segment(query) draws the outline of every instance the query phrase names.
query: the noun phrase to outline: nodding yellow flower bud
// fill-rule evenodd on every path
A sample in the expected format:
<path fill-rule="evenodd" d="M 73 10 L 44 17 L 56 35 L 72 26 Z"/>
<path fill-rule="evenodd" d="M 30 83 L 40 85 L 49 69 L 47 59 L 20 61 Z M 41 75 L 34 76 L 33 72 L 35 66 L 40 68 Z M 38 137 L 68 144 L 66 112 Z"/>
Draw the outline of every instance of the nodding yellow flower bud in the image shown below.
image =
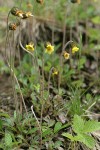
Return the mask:
<path fill-rule="evenodd" d="M 72 3 L 76 3 L 80 4 L 81 2 L 81 0 L 71 0 Z"/>
<path fill-rule="evenodd" d="M 73 46 L 72 48 L 72 52 L 73 54 L 78 51 L 79 51 L 79 48 L 77 46 Z"/>
<path fill-rule="evenodd" d="M 58 75 L 58 70 L 55 68 L 53 68 L 52 71 L 52 75 Z"/>
<path fill-rule="evenodd" d="M 23 15 L 23 11 L 16 7 L 13 7 L 11 10 L 11 14 L 15 16 L 21 17 L 22 19 Z"/>
<path fill-rule="evenodd" d="M 33 16 L 31 12 L 25 12 L 24 14 L 23 12 L 23 16 L 22 19 L 25 19 Z"/>
<path fill-rule="evenodd" d="M 18 7 L 13 7 L 10 12 L 11 12 L 12 15 L 16 16 L 16 12 L 20 10 L 19 9 Z"/>
<path fill-rule="evenodd" d="M 45 53 L 51 54 L 54 50 L 54 46 L 51 45 L 51 43 L 47 42 L 45 48 L 46 46 Z"/>
<path fill-rule="evenodd" d="M 34 44 L 32 43 L 30 43 L 26 45 L 26 49 L 29 51 L 34 51 Z"/>
<path fill-rule="evenodd" d="M 44 0 L 36 0 L 37 3 L 43 4 Z"/>
<path fill-rule="evenodd" d="M 69 59 L 70 55 L 70 54 L 65 51 L 64 50 L 63 55 L 65 59 Z"/>
<path fill-rule="evenodd" d="M 17 26 L 16 23 L 11 23 L 8 25 L 9 29 L 10 30 L 16 30 Z"/>
<path fill-rule="evenodd" d="M 23 15 L 23 11 L 22 10 L 18 10 L 17 12 L 16 10 L 16 16 L 21 17 L 22 19 Z"/>

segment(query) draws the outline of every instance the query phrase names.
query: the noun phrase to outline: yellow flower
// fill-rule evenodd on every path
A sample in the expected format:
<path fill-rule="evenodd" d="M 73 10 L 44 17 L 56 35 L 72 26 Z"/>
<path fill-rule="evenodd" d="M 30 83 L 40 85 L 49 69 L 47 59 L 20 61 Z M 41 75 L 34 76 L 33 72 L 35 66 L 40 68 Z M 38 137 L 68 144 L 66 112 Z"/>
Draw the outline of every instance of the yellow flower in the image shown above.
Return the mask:
<path fill-rule="evenodd" d="M 22 19 L 25 19 L 33 16 L 31 12 L 25 12 L 24 14 L 23 12 L 23 16 Z"/>
<path fill-rule="evenodd" d="M 65 59 L 69 59 L 70 54 L 65 51 L 64 51 L 63 55 Z"/>
<path fill-rule="evenodd" d="M 26 16 L 28 17 L 32 17 L 33 16 L 31 12 L 26 12 Z"/>
<path fill-rule="evenodd" d="M 22 19 L 23 15 L 23 11 L 21 10 L 17 10 L 16 12 L 16 16 L 21 17 Z"/>
<path fill-rule="evenodd" d="M 58 75 L 58 70 L 55 68 L 53 68 L 52 73 L 52 75 Z"/>
<path fill-rule="evenodd" d="M 79 48 L 77 46 L 73 46 L 72 48 L 72 52 L 73 54 L 78 51 L 79 51 Z"/>
<path fill-rule="evenodd" d="M 26 45 L 26 49 L 29 51 L 34 51 L 34 44 L 32 43 L 28 43 L 30 44 Z"/>
<path fill-rule="evenodd" d="M 51 45 L 51 43 L 47 43 L 46 46 L 45 52 L 49 54 L 51 54 L 54 50 L 54 46 Z"/>

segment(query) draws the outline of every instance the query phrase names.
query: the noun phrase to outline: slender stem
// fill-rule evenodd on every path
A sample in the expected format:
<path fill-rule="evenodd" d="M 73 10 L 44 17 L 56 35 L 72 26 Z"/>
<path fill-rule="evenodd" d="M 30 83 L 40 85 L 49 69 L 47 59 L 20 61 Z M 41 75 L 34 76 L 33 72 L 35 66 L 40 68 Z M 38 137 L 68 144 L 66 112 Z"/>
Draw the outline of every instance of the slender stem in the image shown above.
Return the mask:
<path fill-rule="evenodd" d="M 71 40 L 67 42 L 64 46 L 62 50 L 62 54 L 63 52 L 69 44 L 73 43 L 73 41 Z"/>
<path fill-rule="evenodd" d="M 21 60 L 20 49 L 20 44 L 18 42 L 18 53 L 19 63 L 21 70 L 20 68 L 21 73 L 21 77 L 23 74 L 23 68 L 21 64 Z M 21 114 L 23 110 L 22 103 L 23 103 L 21 99 L 19 102 L 20 107 L 19 110 L 20 108 L 20 112 Z M 21 26 L 19 26 L 19 35 L 18 39 L 20 42 L 21 36 Z M 21 23 L 21 19 L 19 19 L 20 25 Z"/>
<path fill-rule="evenodd" d="M 21 42 L 21 41 L 20 39 L 19 43 L 22 49 L 28 53 L 34 58 L 34 56 L 31 52 L 24 48 Z"/>
<path fill-rule="evenodd" d="M 22 49 L 31 55 L 35 61 L 35 56 L 32 54 L 34 53 L 32 53 L 26 49 L 24 47 L 21 42 L 21 40 L 19 40 L 19 43 Z M 36 63 L 37 63 L 36 65 L 34 61 L 35 66 L 37 66 L 38 67 L 39 79 L 40 81 L 40 72 L 39 67 L 37 59 L 37 55 L 36 58 Z"/>
<path fill-rule="evenodd" d="M 41 88 L 41 126 L 42 124 L 43 113 L 44 103 L 44 59 L 42 55 L 42 75 Z"/>
<path fill-rule="evenodd" d="M 67 42 L 63 47 L 62 52 L 60 56 L 60 69 L 58 82 L 58 93 L 60 89 L 61 80 L 62 70 L 61 72 L 63 63 L 62 56 L 63 52 L 69 44 L 73 43 L 73 41 L 71 40 Z"/>
<path fill-rule="evenodd" d="M 40 140 L 40 150 L 42 146 L 42 131 L 41 131 L 42 130 L 40 124 L 33 110 L 33 106 L 31 106 L 31 110 L 32 110 L 32 112 L 38 124 L 40 130 L 40 134 L 41 134 L 41 140 Z M 44 85 L 42 84 L 42 89 L 41 92 L 42 94 L 41 94 L 41 99 L 42 99 L 42 107 L 41 107 L 41 124 L 42 124 L 42 114 L 43 114 L 43 90 L 44 90 Z M 19 43 L 21 47 L 23 50 L 30 54 L 35 59 L 34 56 L 30 51 L 28 51 L 23 46 L 21 42 L 21 40 L 19 40 Z M 43 70 L 44 67 L 42 68 L 42 76 L 43 76 L 43 80 L 44 80 L 44 72 L 43 72 L 44 70 Z M 44 65 L 44 62 L 42 61 L 42 67 Z M 39 71 L 39 76 L 40 76 L 40 71 Z M 38 66 L 38 69 L 39 69 L 39 66 Z M 38 63 L 38 62 L 37 63 Z M 38 64 L 37 65 L 38 65 Z M 44 81 L 43 81 L 44 82 Z"/>
<path fill-rule="evenodd" d="M 42 81 L 41 86 L 41 116 L 40 120 L 41 126 L 42 127 L 43 114 L 44 106 L 44 54 L 42 57 L 42 79 L 41 83 Z M 41 133 L 41 147 L 42 145 L 42 131 Z"/>
<path fill-rule="evenodd" d="M 8 23 L 9 17 L 11 10 L 10 10 L 7 17 L 7 26 L 6 33 L 6 37 L 5 50 L 5 55 L 7 58 L 6 54 L 7 56 L 6 52 L 7 48 L 7 41 L 9 37 L 8 35 L 9 31 L 9 28 Z"/>
<path fill-rule="evenodd" d="M 33 112 L 34 117 L 36 120 L 40 131 L 41 139 L 40 146 L 40 150 L 41 150 L 42 144 L 42 129 L 40 124 L 37 118 L 33 109 L 33 104 L 31 107 L 32 114 Z"/>
<path fill-rule="evenodd" d="M 27 116 L 28 116 L 28 114 L 25 102 L 23 96 L 19 83 L 17 78 L 15 74 L 13 69 L 11 67 L 8 61 L 6 60 L 7 63 L 9 68 L 11 68 L 11 71 L 15 79 L 19 89 L 23 103 Z"/>
<path fill-rule="evenodd" d="M 63 65 L 63 59 L 62 55 L 64 48 L 65 50 L 65 46 L 66 34 L 66 20 L 65 22 L 66 19 L 67 14 L 67 10 L 66 10 L 64 18 L 65 18 L 64 20 L 63 31 L 63 39 L 62 48 L 62 52 L 60 58 L 60 68 L 61 66 L 59 76 L 59 80 L 58 85 L 59 83 L 58 87 L 60 91 L 61 76 L 63 71 L 63 69 L 62 71 Z M 58 90 L 58 92 L 59 92 L 59 91 Z"/>
<path fill-rule="evenodd" d="M 38 75 L 39 83 L 42 81 L 40 81 L 41 79 L 41 75 L 38 62 L 37 51 L 35 51 L 35 59 L 34 57 L 35 61 L 34 59 L 35 68 L 36 66 L 38 70 L 36 71 L 38 71 Z M 36 63 L 36 64 L 35 65 L 35 63 Z"/>
<path fill-rule="evenodd" d="M 31 107 L 31 110 L 37 122 L 38 126 L 40 130 L 41 133 L 41 126 L 36 116 L 34 111 L 33 110 L 33 104 Z"/>
<path fill-rule="evenodd" d="M 21 96 L 24 106 L 27 116 L 28 115 L 26 107 L 22 93 L 20 87 L 19 83 L 16 76 L 12 67 L 12 62 L 11 60 L 9 64 L 8 58 L 6 53 L 7 49 L 7 41 L 9 37 L 8 35 L 9 31 L 9 28 L 8 23 L 9 17 L 11 10 L 10 10 L 7 17 L 7 32 L 6 39 L 5 50 L 5 54 L 4 58 L 7 63 L 9 68 L 10 68 L 11 74 L 13 74 L 14 77 L 18 85 L 20 92 Z M 11 49 L 10 51 L 10 57 L 11 57 Z M 13 34 L 13 39 L 14 37 L 14 32 Z M 11 58 L 10 58 L 10 59 L 11 59 Z"/>
<path fill-rule="evenodd" d="M 14 30 L 12 34 L 13 34 L 13 38 L 12 36 L 13 39 L 12 44 L 13 44 L 12 48 L 13 46 L 13 51 L 12 55 L 10 55 L 11 62 L 10 66 L 11 64 L 11 68 L 14 72 L 14 68 L 15 54 L 15 45 L 14 34 Z M 14 95 L 15 105 L 16 112 L 18 112 L 18 105 L 17 100 L 18 102 L 17 97 L 17 96 L 15 88 L 15 79 L 12 73 L 12 81 L 13 91 Z M 10 50 L 11 52 L 11 49 Z M 12 56 L 13 56 L 13 57 L 12 58 Z M 12 72 L 12 71 L 11 70 L 11 72 Z M 21 113 L 22 115 L 22 112 Z"/>
<path fill-rule="evenodd" d="M 49 74 L 48 83 L 48 97 L 49 95 L 50 84 L 50 80 L 52 72 L 52 71 L 54 68 L 53 66 L 50 70 Z"/>

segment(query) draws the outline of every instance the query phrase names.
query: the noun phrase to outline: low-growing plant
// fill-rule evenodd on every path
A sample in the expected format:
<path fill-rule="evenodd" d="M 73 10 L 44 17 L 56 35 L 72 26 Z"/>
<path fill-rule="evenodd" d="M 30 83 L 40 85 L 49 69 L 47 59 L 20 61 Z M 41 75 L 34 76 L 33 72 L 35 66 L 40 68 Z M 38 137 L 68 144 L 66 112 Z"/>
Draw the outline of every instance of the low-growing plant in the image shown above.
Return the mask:
<path fill-rule="evenodd" d="M 96 143 L 95 139 L 92 137 L 92 132 L 99 130 L 100 130 L 100 122 L 98 122 L 94 120 L 90 120 L 82 119 L 82 117 L 77 115 L 74 115 L 74 117 L 72 123 L 72 127 L 73 133 L 71 134 L 67 133 L 63 133 L 62 135 L 70 139 L 72 141 L 70 142 L 78 143 L 76 142 L 81 142 L 83 143 L 89 148 L 93 149 Z M 76 147 L 72 148 L 75 149 L 75 148 Z"/>
<path fill-rule="evenodd" d="M 95 81 L 90 85 L 86 86 L 85 80 L 88 80 L 84 76 L 84 68 L 87 62 L 87 56 L 83 55 L 83 39 L 82 35 L 81 30 L 83 31 L 80 26 L 76 27 L 81 19 L 88 21 L 85 15 L 83 13 L 84 6 L 78 10 L 77 8 L 81 1 L 79 0 L 71 0 L 67 2 L 65 0 L 57 2 L 40 0 L 36 0 L 34 5 L 35 9 L 33 13 L 32 1 L 29 1 L 26 6 L 26 2 L 22 2 L 18 3 L 18 7 L 11 8 L 8 14 L 7 21 L 7 34 L 5 50 L 5 60 L 9 68 L 11 75 L 12 79 L 12 83 L 15 101 L 14 103 L 16 111 L 15 111 L 13 116 L 8 115 L 6 112 L 0 112 L 0 149 L 9 150 L 18 149 L 41 150 L 45 149 L 52 150 L 65 150 L 69 149 L 76 150 L 79 148 L 78 144 L 84 144 L 87 148 L 94 149 L 96 142 L 93 136 L 93 132 L 100 129 L 100 122 L 95 121 L 90 119 L 88 114 L 90 109 L 95 105 L 99 98 L 98 97 L 94 98 L 94 95 L 88 91 L 92 86 L 96 84 L 99 80 Z M 54 25 L 52 32 L 52 42 L 47 40 L 40 42 L 36 44 L 32 41 L 26 42 L 28 43 L 23 43 L 21 37 L 22 37 L 21 28 L 24 21 L 30 21 L 29 28 L 33 17 L 34 18 L 35 13 L 39 15 L 44 13 L 46 6 L 50 11 L 48 11 L 49 18 L 52 11 L 54 16 L 51 16 L 52 19 L 57 19 L 58 22 L 63 23 L 63 40 L 58 43 L 54 42 Z M 92 49 L 94 45 L 92 40 L 97 40 L 96 34 L 99 37 L 97 29 L 90 29 L 85 33 L 86 39 L 85 43 L 87 48 L 88 37 L 90 39 L 89 43 L 93 44 Z M 95 15 L 92 3 L 89 8 L 86 12 L 88 17 L 95 23 L 98 24 L 99 20 L 98 18 L 92 18 L 92 15 Z M 16 49 L 15 42 L 18 42 L 17 47 L 20 53 L 23 51 L 24 55 L 17 57 L 19 61 L 15 68 L 15 58 L 16 54 L 15 49 Z M 70 38 L 66 39 L 66 23 L 70 29 Z M 17 29 L 19 31 L 18 40 L 19 41 L 15 41 L 15 33 Z M 10 50 L 10 57 L 7 56 L 7 45 Z M 73 28 L 75 25 L 75 38 L 72 37 L 73 33 Z M 30 6 L 30 12 L 26 11 Z M 80 11 L 80 16 L 78 21 L 78 14 Z M 70 17 L 68 13 L 72 11 L 71 15 Z M 2 67 L 1 72 L 6 69 Z M 66 143 L 66 136 L 69 140 Z M 68 12 L 64 8 L 68 7 Z M 58 6 L 55 9 L 55 4 Z M 12 55 L 12 48 L 13 50 L 13 58 Z M 88 8 L 88 2 L 86 6 Z M 11 18 L 12 22 L 9 22 Z M 9 40 L 11 35 L 11 41 Z M 37 8 L 42 8 L 38 10 Z M 85 26 L 87 27 L 87 22 Z M 85 5 L 83 1 L 83 5 Z M 50 7 L 46 5 L 50 5 Z M 44 29 L 44 25 L 42 28 Z"/>

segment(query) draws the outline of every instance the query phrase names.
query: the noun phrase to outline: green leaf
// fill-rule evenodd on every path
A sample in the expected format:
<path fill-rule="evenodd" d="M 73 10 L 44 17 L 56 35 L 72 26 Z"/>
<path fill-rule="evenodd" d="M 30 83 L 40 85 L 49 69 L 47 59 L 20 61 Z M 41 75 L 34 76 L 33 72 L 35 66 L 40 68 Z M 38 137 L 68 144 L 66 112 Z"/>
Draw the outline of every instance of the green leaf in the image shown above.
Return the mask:
<path fill-rule="evenodd" d="M 82 134 L 78 135 L 79 139 L 77 140 L 83 143 L 89 148 L 94 148 L 95 144 L 95 142 L 94 138 L 88 135 L 84 134 Z"/>
<path fill-rule="evenodd" d="M 0 143 L 0 148 L 3 149 L 3 145 L 1 144 Z"/>
<path fill-rule="evenodd" d="M 73 123 L 73 127 L 72 125 L 74 132 L 79 133 L 81 133 L 84 127 L 84 121 L 80 116 L 76 115 L 74 115 Z"/>
<path fill-rule="evenodd" d="M 6 113 L 0 113 L 0 117 L 10 118 L 10 116 Z"/>
<path fill-rule="evenodd" d="M 93 148 L 95 146 L 95 142 L 94 138 L 88 135 L 84 134 L 79 134 L 76 136 L 72 136 L 71 134 L 67 133 L 65 133 L 61 134 L 65 137 L 69 138 L 71 141 L 78 141 L 83 143 L 89 148 Z"/>
<path fill-rule="evenodd" d="M 83 138 L 81 134 L 77 134 L 79 135 L 74 136 L 74 140 L 77 141 L 81 141 L 82 143 L 82 138 Z"/>
<path fill-rule="evenodd" d="M 2 130 L 3 124 L 2 120 L 0 118 L 0 130 Z"/>
<path fill-rule="evenodd" d="M 12 138 L 10 133 L 6 132 L 5 133 L 5 145 L 9 147 L 11 147 L 12 143 Z"/>
<path fill-rule="evenodd" d="M 45 130 L 44 131 L 42 135 L 44 137 L 48 135 L 51 135 L 52 134 L 52 130 L 49 128 Z"/>
<path fill-rule="evenodd" d="M 83 113 L 83 109 L 82 111 L 81 106 L 80 98 L 79 100 L 76 96 L 75 99 L 72 100 L 70 110 L 73 115 L 75 114 L 80 115 Z M 82 81 L 77 80 L 81 83 L 79 83 L 81 86 L 82 82 Z M 76 83 L 75 86 L 77 86 Z M 77 82 L 77 84 L 78 84 L 78 83 Z M 78 94 L 77 93 L 77 95 L 78 95 Z"/>
<path fill-rule="evenodd" d="M 28 134 L 32 134 L 36 132 L 37 130 L 38 132 L 38 128 L 31 128 L 33 129 L 29 129 L 27 133 Z"/>
<path fill-rule="evenodd" d="M 87 93 L 89 94 L 86 94 L 86 100 L 88 101 L 92 99 L 92 98 L 91 94 Z"/>
<path fill-rule="evenodd" d="M 71 134 L 67 133 L 62 133 L 63 136 L 68 138 L 72 141 L 74 141 L 74 138 Z"/>
<path fill-rule="evenodd" d="M 80 135 L 72 136 L 72 134 L 67 133 L 63 133 L 62 135 L 68 138 L 72 141 L 80 141 L 81 139 Z"/>
<path fill-rule="evenodd" d="M 79 69 L 82 69 L 83 68 L 85 63 L 86 63 L 86 57 L 81 57 L 79 61 Z"/>
<path fill-rule="evenodd" d="M 19 140 L 24 140 L 24 137 L 21 135 L 19 135 L 15 136 L 19 139 L 17 140 L 21 139 Z"/>
<path fill-rule="evenodd" d="M 51 127 L 55 124 L 55 120 L 50 119 L 48 123 L 49 127 Z"/>
<path fill-rule="evenodd" d="M 96 16 L 91 19 L 93 23 L 98 24 L 100 24 L 100 16 Z"/>
<path fill-rule="evenodd" d="M 61 129 L 68 128 L 66 127 L 70 126 L 70 123 L 68 123 L 63 125 L 62 125 Z"/>
<path fill-rule="evenodd" d="M 95 28 L 89 28 L 88 30 L 88 34 L 90 37 L 91 38 L 95 40 L 99 39 L 100 38 L 99 29 L 95 29 L 97 28 L 93 29 Z"/>
<path fill-rule="evenodd" d="M 62 127 L 62 123 L 61 122 L 57 122 L 55 125 L 54 129 L 54 133 L 58 132 L 61 128 Z"/>
<path fill-rule="evenodd" d="M 62 141 L 56 141 L 54 144 L 54 148 L 58 149 L 62 144 Z"/>
<path fill-rule="evenodd" d="M 90 121 L 86 121 L 83 129 L 83 133 L 92 132 L 99 130 L 100 130 L 100 122 L 99 122 L 92 120 L 88 120 Z"/>

